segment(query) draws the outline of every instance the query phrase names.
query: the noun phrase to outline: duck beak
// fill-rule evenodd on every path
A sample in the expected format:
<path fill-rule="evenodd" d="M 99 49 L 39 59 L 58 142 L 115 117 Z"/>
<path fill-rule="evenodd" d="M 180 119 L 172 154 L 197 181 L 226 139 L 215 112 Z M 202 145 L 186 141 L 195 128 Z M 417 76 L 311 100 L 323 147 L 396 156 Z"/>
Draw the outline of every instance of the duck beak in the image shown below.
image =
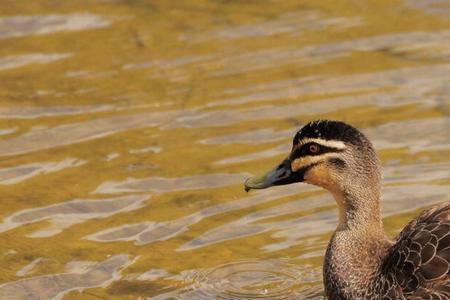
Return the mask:
<path fill-rule="evenodd" d="M 264 189 L 272 186 L 279 185 L 284 185 L 296 182 L 300 182 L 303 181 L 303 176 L 304 172 L 292 172 L 291 167 L 291 160 L 288 158 L 283 161 L 275 168 L 271 170 L 262 176 L 249 178 L 245 182 L 245 191 L 247 192 L 252 189 Z"/>

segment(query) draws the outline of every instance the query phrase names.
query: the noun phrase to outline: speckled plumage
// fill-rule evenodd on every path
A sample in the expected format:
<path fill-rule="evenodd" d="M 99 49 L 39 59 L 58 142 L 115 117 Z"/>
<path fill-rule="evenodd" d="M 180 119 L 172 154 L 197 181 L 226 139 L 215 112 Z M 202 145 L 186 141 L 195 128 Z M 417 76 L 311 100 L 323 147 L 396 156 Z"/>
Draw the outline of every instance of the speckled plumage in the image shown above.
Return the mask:
<path fill-rule="evenodd" d="M 450 278 L 449 274 L 450 256 L 450 204 L 446 203 L 427 210 L 407 225 L 393 243 L 385 237 L 369 235 L 364 236 L 348 235 L 351 240 L 343 241 L 336 241 L 334 236 L 327 250 L 324 266 L 324 279 L 326 291 L 329 298 L 337 300 L 364 299 L 450 299 Z M 340 243 L 339 247 L 334 243 Z"/>
<path fill-rule="evenodd" d="M 425 211 L 406 226 L 395 240 L 391 241 L 386 237 L 382 228 L 379 204 L 380 170 L 378 160 L 371 144 L 365 136 L 353 127 L 342 122 L 330 121 L 318 121 L 307 124 L 295 138 L 300 139 L 307 137 L 321 137 L 327 140 L 341 140 L 354 146 L 352 156 L 359 156 L 354 159 L 354 174 L 350 173 L 349 178 L 359 176 L 359 180 L 355 178 L 348 184 L 355 188 L 343 185 L 344 199 L 343 208 L 347 216 L 346 228 L 337 228 L 329 244 L 324 263 L 324 279 L 327 296 L 332 300 L 374 299 L 450 299 L 450 204 L 446 203 Z M 363 216 L 363 225 L 357 215 Z M 362 203 L 364 208 L 357 207 Z M 367 185 L 361 184 L 363 180 Z M 378 219 L 372 215 L 378 215 Z"/>
<path fill-rule="evenodd" d="M 246 182 L 246 190 L 302 181 L 325 188 L 333 194 L 339 209 L 339 223 L 330 241 L 326 252 L 323 271 L 326 296 L 331 300 L 420 299 L 450 299 L 450 203 L 448 202 L 424 211 L 407 225 L 395 240 L 390 240 L 384 233 L 380 210 L 381 178 L 381 167 L 375 151 L 369 140 L 358 129 L 339 121 L 320 120 L 309 123 L 297 132 L 293 140 L 292 152 L 279 166 L 262 177 L 251 179 Z"/>

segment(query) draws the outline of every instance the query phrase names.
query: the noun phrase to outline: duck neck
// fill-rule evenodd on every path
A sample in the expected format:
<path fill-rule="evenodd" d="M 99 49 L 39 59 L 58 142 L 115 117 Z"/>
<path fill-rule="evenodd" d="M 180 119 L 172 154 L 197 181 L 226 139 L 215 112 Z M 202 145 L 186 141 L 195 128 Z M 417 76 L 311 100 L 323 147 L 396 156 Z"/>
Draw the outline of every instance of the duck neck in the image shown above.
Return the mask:
<path fill-rule="evenodd" d="M 364 292 L 373 281 L 379 268 L 380 258 L 384 255 L 389 244 L 384 232 L 380 214 L 379 201 L 380 189 L 372 186 L 370 191 L 362 188 L 349 188 L 333 193 L 339 208 L 339 223 L 328 246 L 324 264 L 324 278 L 327 296 L 331 299 L 364 299 Z"/>
<path fill-rule="evenodd" d="M 339 223 L 336 231 L 362 231 L 367 235 L 378 234 L 383 232 L 383 227 L 380 209 L 380 184 L 377 182 L 369 182 L 362 180 L 357 180 L 361 182 L 352 182 L 332 192 L 333 195 L 338 205 L 339 211 Z"/>

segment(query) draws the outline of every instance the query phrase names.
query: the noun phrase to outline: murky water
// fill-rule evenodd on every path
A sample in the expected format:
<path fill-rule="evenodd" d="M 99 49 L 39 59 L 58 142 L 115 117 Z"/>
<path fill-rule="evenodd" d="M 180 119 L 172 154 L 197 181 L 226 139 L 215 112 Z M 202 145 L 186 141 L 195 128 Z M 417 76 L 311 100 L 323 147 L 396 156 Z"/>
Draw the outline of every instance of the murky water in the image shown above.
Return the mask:
<path fill-rule="evenodd" d="M 289 149 L 292 133 L 307 121 L 318 118 L 342 119 L 362 129 L 375 144 L 384 164 L 383 212 L 386 230 L 393 236 L 422 209 L 450 199 L 450 3 L 446 1 L 277 1 L 97 1 L 59 2 L 41 0 L 8 2 L 0 8 L 0 299 L 323 299 L 321 268 L 325 247 L 338 219 L 332 196 L 314 187 L 298 184 L 245 194 L 243 179 L 273 166 Z"/>

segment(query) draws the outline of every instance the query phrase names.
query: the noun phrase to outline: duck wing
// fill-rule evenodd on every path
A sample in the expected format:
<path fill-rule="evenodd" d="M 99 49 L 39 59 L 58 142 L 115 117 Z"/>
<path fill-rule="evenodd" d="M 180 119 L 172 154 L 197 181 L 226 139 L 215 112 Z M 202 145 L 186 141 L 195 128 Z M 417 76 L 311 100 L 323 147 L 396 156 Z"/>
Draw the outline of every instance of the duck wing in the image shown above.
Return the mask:
<path fill-rule="evenodd" d="M 382 289 L 387 298 L 396 299 L 450 299 L 450 203 L 446 203 L 424 211 L 415 219 L 410 222 L 402 231 L 393 245 L 389 250 L 381 266 L 381 270 L 383 279 L 381 283 Z"/>

